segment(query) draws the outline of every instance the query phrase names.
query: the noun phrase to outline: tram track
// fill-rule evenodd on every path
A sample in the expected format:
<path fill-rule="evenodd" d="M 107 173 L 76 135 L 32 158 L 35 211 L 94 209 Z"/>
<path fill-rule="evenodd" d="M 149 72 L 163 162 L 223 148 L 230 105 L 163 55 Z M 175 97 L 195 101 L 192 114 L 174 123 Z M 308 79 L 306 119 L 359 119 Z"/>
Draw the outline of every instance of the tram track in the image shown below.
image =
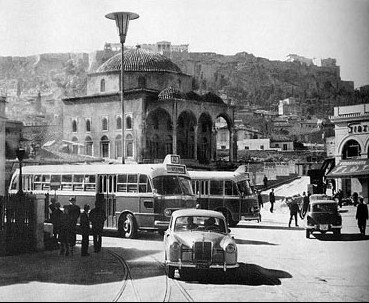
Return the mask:
<path fill-rule="evenodd" d="M 134 285 L 129 266 L 128 265 L 124 258 L 115 252 L 109 249 L 106 249 L 107 252 L 118 260 L 118 262 L 122 265 L 124 272 L 124 277 L 122 285 L 120 289 L 116 295 L 113 300 L 113 302 L 119 302 L 123 295 L 124 291 L 125 291 L 128 284 L 129 283 L 131 284 L 135 297 L 138 302 L 141 302 L 141 299 Z"/>
<path fill-rule="evenodd" d="M 162 298 L 161 302 L 166 302 L 177 301 L 173 297 L 175 294 L 175 289 L 179 290 L 182 295 L 187 302 L 194 302 L 194 299 L 192 297 L 177 279 L 169 279 L 167 275 L 165 265 L 155 257 L 151 256 L 150 257 L 165 276 L 165 287 Z M 105 249 L 109 254 L 118 260 L 118 262 L 122 265 L 124 273 L 123 278 L 122 284 L 118 292 L 114 297 L 113 302 L 118 302 L 122 301 L 123 296 L 127 289 L 128 285 L 132 287 L 135 299 L 138 302 L 142 302 L 141 298 L 134 284 L 134 280 L 132 277 L 130 268 L 128 264 L 122 256 L 110 249 Z"/>

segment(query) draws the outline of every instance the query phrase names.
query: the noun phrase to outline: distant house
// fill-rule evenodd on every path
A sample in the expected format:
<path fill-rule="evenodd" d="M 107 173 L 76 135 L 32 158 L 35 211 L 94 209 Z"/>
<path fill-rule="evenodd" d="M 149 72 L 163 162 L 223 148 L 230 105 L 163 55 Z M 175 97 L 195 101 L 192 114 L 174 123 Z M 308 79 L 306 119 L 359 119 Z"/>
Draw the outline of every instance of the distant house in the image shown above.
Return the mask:
<path fill-rule="evenodd" d="M 282 151 L 292 151 L 294 150 L 293 141 L 290 139 L 284 136 L 283 136 L 273 135 L 270 142 L 270 148 L 275 149 L 279 149 Z"/>

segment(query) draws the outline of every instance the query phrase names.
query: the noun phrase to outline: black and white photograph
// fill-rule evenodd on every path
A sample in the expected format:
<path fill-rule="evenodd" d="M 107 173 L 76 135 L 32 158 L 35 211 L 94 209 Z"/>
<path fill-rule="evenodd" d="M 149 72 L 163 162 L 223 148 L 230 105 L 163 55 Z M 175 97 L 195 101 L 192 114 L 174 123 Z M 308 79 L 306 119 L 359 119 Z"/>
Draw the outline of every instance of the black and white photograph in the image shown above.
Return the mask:
<path fill-rule="evenodd" d="M 0 0 L 0 302 L 369 302 L 369 0 Z"/>

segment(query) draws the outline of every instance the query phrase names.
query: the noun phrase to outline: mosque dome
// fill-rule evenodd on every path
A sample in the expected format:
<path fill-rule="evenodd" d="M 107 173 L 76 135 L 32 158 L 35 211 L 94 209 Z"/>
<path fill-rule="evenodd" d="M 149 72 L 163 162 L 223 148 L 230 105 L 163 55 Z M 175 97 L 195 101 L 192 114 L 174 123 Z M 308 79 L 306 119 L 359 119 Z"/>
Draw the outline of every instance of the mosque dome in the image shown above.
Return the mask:
<path fill-rule="evenodd" d="M 181 73 L 180 68 L 169 59 L 163 55 L 146 50 L 137 47 L 134 49 L 124 50 L 124 71 L 141 71 L 145 72 L 149 71 L 160 72 L 170 72 Z M 99 67 L 96 71 L 96 73 L 116 72 L 121 70 L 121 52 L 108 60 Z"/>

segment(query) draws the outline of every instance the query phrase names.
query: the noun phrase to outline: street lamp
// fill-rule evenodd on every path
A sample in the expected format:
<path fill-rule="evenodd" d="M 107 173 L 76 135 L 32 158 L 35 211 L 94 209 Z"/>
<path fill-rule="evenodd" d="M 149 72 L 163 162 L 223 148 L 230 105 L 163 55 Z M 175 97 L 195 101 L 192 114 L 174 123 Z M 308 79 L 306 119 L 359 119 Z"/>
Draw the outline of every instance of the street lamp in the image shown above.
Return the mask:
<path fill-rule="evenodd" d="M 121 103 L 122 119 L 121 123 L 122 133 L 122 162 L 124 165 L 124 156 L 125 152 L 124 147 L 124 140 L 125 136 L 124 129 L 124 95 L 123 97 L 124 91 L 124 45 L 128 29 L 129 21 L 139 18 L 138 14 L 130 12 L 113 12 L 104 16 L 109 19 L 115 20 L 118 32 L 120 38 L 121 48 Z"/>
<path fill-rule="evenodd" d="M 23 193 L 22 187 L 23 189 L 22 180 L 22 162 L 24 158 L 25 154 L 25 149 L 21 148 L 18 148 L 16 151 L 16 155 L 18 159 L 19 163 L 19 185 L 18 194 L 20 195 L 24 194 Z"/>

